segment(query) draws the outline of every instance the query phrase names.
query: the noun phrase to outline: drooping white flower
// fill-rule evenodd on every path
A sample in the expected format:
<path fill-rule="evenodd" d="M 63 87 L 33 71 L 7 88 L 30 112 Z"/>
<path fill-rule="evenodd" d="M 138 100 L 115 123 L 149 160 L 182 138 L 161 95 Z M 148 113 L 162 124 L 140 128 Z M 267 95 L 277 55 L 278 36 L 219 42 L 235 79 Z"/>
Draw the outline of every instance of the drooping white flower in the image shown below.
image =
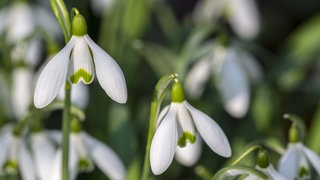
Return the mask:
<path fill-rule="evenodd" d="M 184 147 L 188 143 L 194 143 L 197 141 L 196 137 L 196 133 L 199 133 L 202 138 L 211 149 L 219 155 L 225 157 L 231 157 L 231 150 L 229 142 L 224 133 L 217 123 L 208 116 L 190 105 L 184 98 L 182 86 L 177 82 L 174 83 L 172 93 L 172 102 L 169 107 L 164 109 L 165 112 L 160 113 L 158 122 L 158 126 L 152 140 L 150 152 L 150 161 L 152 172 L 156 175 L 163 173 L 170 165 L 173 159 L 177 146 Z"/>
<path fill-rule="evenodd" d="M 289 179 L 297 179 L 310 176 L 310 171 L 309 164 L 311 164 L 318 174 L 319 176 L 320 174 L 320 157 L 314 152 L 308 148 L 304 146 L 301 142 L 296 142 L 298 143 L 289 143 L 287 149 L 280 159 L 278 168 L 280 173 Z"/>
<path fill-rule="evenodd" d="M 194 12 L 194 17 L 195 21 L 201 23 L 206 22 L 206 23 L 210 22 L 215 21 L 222 17 L 227 19 L 235 33 L 242 38 L 246 39 L 250 39 L 255 37 L 258 33 L 260 28 L 260 23 L 258 10 L 254 0 L 201 0 L 197 6 Z"/>
<path fill-rule="evenodd" d="M 70 179 L 76 179 L 77 174 L 82 171 L 89 171 L 93 170 L 93 163 L 107 176 L 111 179 L 120 180 L 125 179 L 126 171 L 124 166 L 119 158 L 114 151 L 113 151 L 107 146 L 101 142 L 95 139 L 86 133 L 84 132 L 78 132 L 76 133 L 71 133 L 70 138 L 69 161 Z M 60 149 L 56 154 L 54 159 L 53 166 L 52 180 L 61 180 L 61 175 L 62 163 L 61 165 L 62 150 Z M 55 132 L 55 138 L 57 138 L 57 134 Z"/>
<path fill-rule="evenodd" d="M 243 117 L 248 112 L 250 97 L 250 82 L 256 82 L 261 78 L 262 70 L 255 60 L 251 55 L 232 46 L 227 48 L 217 44 L 214 47 L 212 54 L 201 60 L 192 68 L 186 78 L 186 90 L 189 95 L 194 98 L 198 98 L 203 94 L 205 82 L 209 79 L 210 75 L 214 74 L 216 77 L 217 88 L 221 96 L 223 105 L 226 111 L 234 117 L 239 118 Z"/>
<path fill-rule="evenodd" d="M 52 58 L 43 70 L 40 75 L 37 82 L 34 95 L 34 103 L 37 108 L 42 108 L 49 104 L 57 95 L 63 85 L 67 81 L 73 84 L 79 83 L 80 81 L 86 84 L 89 84 L 94 80 L 95 73 L 101 86 L 109 96 L 112 99 L 120 103 L 125 103 L 127 100 L 127 90 L 124 76 L 120 68 L 113 58 L 109 55 L 95 43 L 92 40 L 86 33 L 86 26 L 84 18 L 79 14 L 73 18 L 73 35 L 67 44 L 57 55 Z"/>
<path fill-rule="evenodd" d="M 33 153 L 33 157 L 35 166 L 36 174 L 39 180 L 46 180 L 51 176 L 52 172 L 52 164 L 54 157 L 55 153 L 55 149 L 53 144 L 49 138 L 47 133 L 46 133 L 42 131 L 38 132 L 32 133 L 30 138 L 31 140 L 31 148 Z"/>
<path fill-rule="evenodd" d="M 3 168 L 6 173 L 16 173 L 18 170 L 23 180 L 35 180 L 36 178 L 34 167 L 34 163 L 32 159 L 29 151 L 23 139 L 17 135 L 14 134 L 13 131 L 12 127 L 6 126 L 3 129 L 1 133 L 0 142 L 0 167 L 4 167 Z"/>

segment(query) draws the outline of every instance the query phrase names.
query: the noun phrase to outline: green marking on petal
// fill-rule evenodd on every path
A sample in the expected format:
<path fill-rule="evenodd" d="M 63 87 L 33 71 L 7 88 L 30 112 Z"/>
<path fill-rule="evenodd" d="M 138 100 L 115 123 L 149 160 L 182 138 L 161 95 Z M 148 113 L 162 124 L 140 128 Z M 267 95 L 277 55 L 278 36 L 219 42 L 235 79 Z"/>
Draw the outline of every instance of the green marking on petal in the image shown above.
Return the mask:
<path fill-rule="evenodd" d="M 16 173 L 18 169 L 18 165 L 16 161 L 14 160 L 9 160 L 5 162 L 3 166 L 3 169 L 8 173 Z"/>
<path fill-rule="evenodd" d="M 195 143 L 196 139 L 196 136 L 189 132 L 183 132 L 182 136 L 178 139 L 178 145 L 181 147 L 185 147 L 187 142 L 187 140 L 191 143 L 193 143 L 191 144 Z"/>
<path fill-rule="evenodd" d="M 299 177 L 301 177 L 301 178 L 309 175 L 307 167 L 303 166 L 301 166 L 299 170 Z"/>
<path fill-rule="evenodd" d="M 92 80 L 93 77 L 91 73 L 88 72 L 82 68 L 79 69 L 79 70 L 74 73 L 74 74 L 70 76 L 70 79 L 73 84 L 77 84 L 79 81 L 81 77 L 85 83 L 89 84 Z"/>
<path fill-rule="evenodd" d="M 82 157 L 80 158 L 79 159 L 78 164 L 78 168 L 80 172 L 87 172 L 93 170 L 93 168 L 94 168 L 92 163 L 89 159 Z"/>

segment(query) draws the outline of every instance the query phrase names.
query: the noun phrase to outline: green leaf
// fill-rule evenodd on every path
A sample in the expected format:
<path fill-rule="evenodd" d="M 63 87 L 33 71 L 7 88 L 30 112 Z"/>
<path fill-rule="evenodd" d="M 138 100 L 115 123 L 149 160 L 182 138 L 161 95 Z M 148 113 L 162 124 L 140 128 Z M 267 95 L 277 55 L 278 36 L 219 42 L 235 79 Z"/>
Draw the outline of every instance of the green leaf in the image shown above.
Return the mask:
<path fill-rule="evenodd" d="M 135 46 L 136 50 L 145 58 L 148 63 L 152 68 L 156 74 L 160 77 L 165 74 L 170 74 L 174 72 L 176 72 L 175 69 L 175 62 L 177 58 L 175 54 L 168 49 L 159 45 L 151 43 L 145 43 L 139 42 L 139 45 Z"/>

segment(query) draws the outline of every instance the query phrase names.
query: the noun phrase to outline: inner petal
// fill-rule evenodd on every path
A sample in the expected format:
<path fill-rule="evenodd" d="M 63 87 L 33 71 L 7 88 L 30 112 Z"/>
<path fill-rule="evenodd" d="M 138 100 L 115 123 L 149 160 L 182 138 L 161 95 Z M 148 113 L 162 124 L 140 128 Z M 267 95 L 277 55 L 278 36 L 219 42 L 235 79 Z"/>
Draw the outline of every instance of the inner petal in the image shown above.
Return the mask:
<path fill-rule="evenodd" d="M 178 119 L 178 129 L 179 135 L 178 144 L 181 148 L 182 147 L 186 146 L 187 141 L 192 144 L 195 143 L 196 139 L 196 131 L 190 114 L 183 104 L 179 104 L 178 112 L 177 117 L 178 115 L 177 121 Z"/>
<path fill-rule="evenodd" d="M 91 54 L 88 46 L 84 38 L 82 37 L 74 37 L 76 38 L 76 42 L 72 52 L 71 58 L 70 60 L 68 76 L 71 83 L 76 84 L 80 81 L 81 81 L 86 84 L 90 84 L 93 80 L 94 76 L 94 67 Z"/>

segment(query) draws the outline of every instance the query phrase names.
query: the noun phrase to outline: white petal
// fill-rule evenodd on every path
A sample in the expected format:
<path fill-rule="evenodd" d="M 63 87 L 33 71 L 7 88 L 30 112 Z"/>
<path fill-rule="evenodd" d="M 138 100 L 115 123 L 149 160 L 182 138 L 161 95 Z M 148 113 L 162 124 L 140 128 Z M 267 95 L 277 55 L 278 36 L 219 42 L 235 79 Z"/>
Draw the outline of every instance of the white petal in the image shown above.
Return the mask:
<path fill-rule="evenodd" d="M 239 60 L 240 65 L 241 65 L 246 72 L 246 73 L 250 80 L 254 83 L 256 83 L 262 79 L 262 73 L 263 73 L 262 69 L 260 65 L 254 57 L 250 54 L 244 51 L 239 50 L 241 49 L 235 51 Z"/>
<path fill-rule="evenodd" d="M 52 168 L 51 177 L 50 175 L 51 180 L 61 180 L 62 178 L 62 150 L 60 149 L 58 149 L 55 154 L 54 157 L 52 164 Z M 72 145 L 70 143 L 69 160 L 69 174 L 70 180 L 74 180 L 76 179 L 77 171 L 76 167 L 77 163 L 77 159 L 75 158 L 74 147 L 70 146 Z"/>
<path fill-rule="evenodd" d="M 91 141 L 87 144 L 94 144 L 91 152 L 90 153 L 92 157 L 93 160 L 102 172 L 111 179 L 120 180 L 121 180 L 125 179 L 126 175 L 126 171 L 124 166 L 121 161 L 117 155 L 114 151 L 104 144 L 88 135 L 86 135 L 85 138 L 86 141 Z"/>
<path fill-rule="evenodd" d="M 205 88 L 205 84 L 208 80 L 211 74 L 211 65 L 210 56 L 209 58 L 205 58 L 201 60 L 196 64 L 193 67 L 189 72 L 186 78 L 185 84 L 185 88 L 186 92 L 191 98 L 195 98 L 196 99 L 200 97 L 203 93 Z"/>
<path fill-rule="evenodd" d="M 178 146 L 177 146 L 176 150 L 175 159 L 180 163 L 186 166 L 192 166 L 197 162 L 200 157 L 202 149 L 202 141 L 201 137 L 197 134 L 196 138 L 196 142 L 193 144 L 189 143 L 188 142 L 186 146 L 182 148 Z"/>
<path fill-rule="evenodd" d="M 181 128 L 182 133 L 187 132 L 191 134 L 192 135 L 196 136 L 196 133 L 195 129 L 191 116 L 188 111 L 186 107 L 185 107 L 183 103 L 176 103 L 176 105 L 178 108 L 177 114 L 179 125 L 178 123 L 178 128 Z"/>
<path fill-rule="evenodd" d="M 5 135 L 1 137 L 0 140 L 0 148 L 1 146 L 0 151 L 0 167 L 4 167 L 3 166 L 8 157 L 9 151 L 9 146 L 10 140 L 8 135 Z"/>
<path fill-rule="evenodd" d="M 28 45 L 28 48 L 25 57 L 25 61 L 28 66 L 33 67 L 37 66 L 40 60 L 41 56 L 41 54 L 43 46 L 39 37 L 36 37 L 32 39 Z"/>
<path fill-rule="evenodd" d="M 233 0 L 231 4 L 230 14 L 229 19 L 230 23 L 236 34 L 243 38 L 248 39 L 255 37 L 258 34 L 259 30 L 259 16 L 255 2 L 252 0 Z"/>
<path fill-rule="evenodd" d="M 287 150 L 281 157 L 279 161 L 279 167 L 278 165 L 279 171 L 280 173 L 289 179 L 294 179 L 299 169 L 298 168 L 298 159 L 299 153 L 295 145 L 296 144 L 292 144 L 288 146 Z"/>
<path fill-rule="evenodd" d="M 34 166 L 34 163 L 28 150 L 27 149 L 26 145 L 20 139 L 19 150 L 19 157 L 18 157 L 20 173 L 21 173 L 22 179 L 27 180 L 35 180 L 36 178 Z"/>
<path fill-rule="evenodd" d="M 318 175 L 320 175 L 320 159 L 319 155 L 307 148 L 308 147 L 303 146 L 302 149 L 303 147 L 303 151 L 310 162 L 313 166 L 316 171 L 317 171 Z"/>
<path fill-rule="evenodd" d="M 58 180 L 62 179 L 62 162 L 61 164 L 62 160 L 62 153 L 61 149 L 59 149 L 54 156 L 54 159 L 52 163 L 52 173 L 51 180 Z"/>
<path fill-rule="evenodd" d="M 35 29 L 35 23 L 33 19 L 31 7 L 26 3 L 15 3 L 13 7 L 11 8 L 10 12 L 10 16 L 8 17 L 10 20 L 8 24 L 8 33 L 6 37 L 9 43 L 15 43 L 22 40 L 33 33 Z"/>
<path fill-rule="evenodd" d="M 164 107 L 159 114 L 157 119 L 156 126 L 157 128 L 162 121 L 165 116 L 165 114 L 166 116 L 169 110 L 170 106 L 171 105 L 168 105 Z"/>
<path fill-rule="evenodd" d="M 49 130 L 51 131 L 47 131 L 47 133 L 48 137 L 56 143 L 60 145 L 61 143 L 62 145 L 62 132 L 59 130 Z"/>
<path fill-rule="evenodd" d="M 184 103 L 188 110 L 189 110 L 194 122 L 197 129 L 203 139 L 210 148 L 219 155 L 225 157 L 230 157 L 231 155 L 231 148 L 228 140 L 224 133 L 220 127 L 215 121 L 205 114 L 191 106 L 188 102 L 184 101 Z"/>
<path fill-rule="evenodd" d="M 56 55 L 53 57 L 45 67 L 41 73 L 39 77 L 35 88 L 34 99 L 34 103 L 37 108 L 42 108 L 49 104 L 56 96 L 64 83 L 66 82 L 66 78 L 68 70 L 69 56 L 75 42 L 71 39 L 67 45 Z"/>
<path fill-rule="evenodd" d="M 49 177 L 51 176 L 52 168 L 52 164 L 54 156 L 55 150 L 53 145 L 48 138 L 43 132 L 39 132 L 41 133 L 33 133 L 31 136 L 31 146 L 34 154 L 35 166 L 37 175 L 40 180 L 45 180 Z"/>
<path fill-rule="evenodd" d="M 31 101 L 32 92 L 32 72 L 29 70 L 25 68 L 15 68 L 13 72 L 13 77 L 12 79 L 13 83 L 12 92 L 12 103 L 15 117 L 19 120 L 24 116 L 26 115 Z"/>
<path fill-rule="evenodd" d="M 287 180 L 287 178 L 286 178 L 274 169 L 274 168 L 270 163 L 269 166 L 266 168 L 262 168 L 258 166 L 255 168 L 257 169 L 269 176 L 271 179 L 278 180 Z"/>
<path fill-rule="evenodd" d="M 220 93 L 222 97 L 223 103 L 225 108 L 228 113 L 237 118 L 241 118 L 247 113 L 249 105 L 250 93 L 249 85 L 246 74 L 239 64 L 236 54 L 233 49 L 229 49 L 226 57 L 221 68 L 218 87 Z"/>
<path fill-rule="evenodd" d="M 89 90 L 88 86 L 82 83 L 77 83 L 79 84 L 72 84 L 71 93 L 71 103 L 81 108 L 81 109 L 85 109 L 87 107 L 89 99 Z M 57 100 L 58 99 L 63 101 L 65 97 L 65 85 L 63 85 L 59 92 L 57 96 Z"/>
<path fill-rule="evenodd" d="M 91 38 L 87 35 L 85 35 L 85 38 L 91 49 L 92 50 L 95 67 L 97 78 L 101 86 L 110 97 L 110 98 L 119 103 L 126 103 L 127 99 L 127 91 L 125 79 L 123 74 L 119 66 L 112 57 L 107 54 L 107 53 L 91 40 Z"/>
<path fill-rule="evenodd" d="M 86 84 L 90 84 L 93 80 L 94 76 L 94 68 L 92 58 L 89 49 L 89 47 L 84 37 L 74 36 L 71 37 L 75 40 L 75 44 L 72 52 L 72 56 L 70 61 L 69 68 L 68 77 L 73 84 L 77 84 L 80 80 L 81 81 Z"/>
<path fill-rule="evenodd" d="M 168 113 L 164 118 L 154 134 L 151 145 L 150 154 L 150 163 L 152 172 L 156 175 L 158 175 L 162 173 L 168 168 L 172 161 L 174 156 L 175 151 L 177 144 L 178 136 L 176 122 L 176 115 L 177 107 L 176 107 L 172 104 Z"/>

